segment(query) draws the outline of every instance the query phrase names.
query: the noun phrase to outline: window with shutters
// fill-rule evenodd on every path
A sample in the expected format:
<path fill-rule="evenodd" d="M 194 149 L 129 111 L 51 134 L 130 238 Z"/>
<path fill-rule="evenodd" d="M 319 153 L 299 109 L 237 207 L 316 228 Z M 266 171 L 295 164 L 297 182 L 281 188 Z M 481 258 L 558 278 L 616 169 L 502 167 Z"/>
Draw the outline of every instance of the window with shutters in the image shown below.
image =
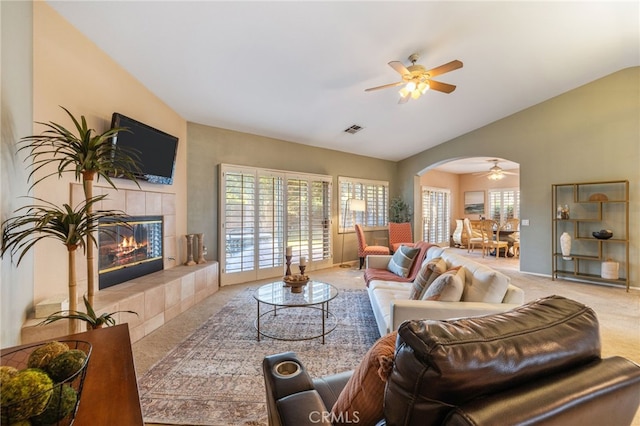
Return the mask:
<path fill-rule="evenodd" d="M 282 275 L 286 247 L 291 246 L 293 250 L 293 264 L 297 264 L 301 255 L 308 259 L 310 269 L 331 265 L 331 177 L 260 169 L 240 166 L 221 165 L 221 221 L 219 234 L 221 239 L 221 281 L 223 285 Z"/>
<path fill-rule="evenodd" d="M 422 187 L 422 198 L 423 240 L 435 244 L 449 244 L 451 208 L 450 195 L 450 191 L 446 189 Z"/>
<path fill-rule="evenodd" d="M 388 182 L 361 179 L 346 177 L 338 177 L 339 189 L 339 201 L 340 205 L 339 216 L 339 233 L 354 232 L 355 223 L 361 224 L 364 229 L 372 230 L 379 229 L 386 229 L 388 225 L 389 195 Z M 359 211 L 355 212 L 348 209 L 350 199 L 365 200 L 365 212 Z"/>
<path fill-rule="evenodd" d="M 488 190 L 488 205 L 489 203 L 488 217 L 493 220 L 503 223 L 510 219 L 520 217 L 520 193 L 519 189 L 502 189 L 498 190 Z"/>

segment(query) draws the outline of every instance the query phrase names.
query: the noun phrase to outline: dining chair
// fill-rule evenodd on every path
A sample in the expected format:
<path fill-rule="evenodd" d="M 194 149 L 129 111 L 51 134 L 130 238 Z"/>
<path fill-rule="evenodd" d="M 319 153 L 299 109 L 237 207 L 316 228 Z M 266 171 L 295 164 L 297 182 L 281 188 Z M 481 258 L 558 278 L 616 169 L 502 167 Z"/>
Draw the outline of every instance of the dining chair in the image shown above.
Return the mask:
<path fill-rule="evenodd" d="M 413 241 L 412 233 L 411 224 L 410 222 L 398 223 L 389 222 L 388 226 L 389 238 L 389 246 L 391 251 L 394 252 L 402 245 L 412 247 L 415 245 Z"/>
<path fill-rule="evenodd" d="M 475 249 L 476 245 L 482 246 L 483 240 L 482 229 L 481 231 L 480 224 L 482 222 L 474 220 L 472 223 L 468 218 L 464 218 L 463 223 L 464 232 L 466 233 L 467 237 L 467 245 L 468 253 L 472 252 Z"/>
<path fill-rule="evenodd" d="M 513 219 L 508 219 L 502 229 L 510 231 L 514 231 L 510 236 L 513 241 L 512 243 L 513 251 L 514 256 L 519 257 L 520 253 L 520 242 L 519 238 L 520 234 L 520 220 L 517 218 L 511 218 Z"/>
<path fill-rule="evenodd" d="M 506 241 L 500 241 L 500 228 L 498 222 L 491 220 L 482 220 L 482 232 L 483 236 L 482 247 L 482 258 L 492 250 L 496 249 L 496 261 L 500 254 L 500 250 L 504 248 L 504 257 L 507 258 L 508 242 Z"/>
<path fill-rule="evenodd" d="M 391 250 L 387 247 L 383 246 L 367 245 L 364 233 L 361 226 L 359 224 L 355 224 L 355 229 L 358 240 L 358 254 L 360 262 L 359 269 L 362 269 L 364 262 L 365 257 L 369 255 L 389 255 Z"/>

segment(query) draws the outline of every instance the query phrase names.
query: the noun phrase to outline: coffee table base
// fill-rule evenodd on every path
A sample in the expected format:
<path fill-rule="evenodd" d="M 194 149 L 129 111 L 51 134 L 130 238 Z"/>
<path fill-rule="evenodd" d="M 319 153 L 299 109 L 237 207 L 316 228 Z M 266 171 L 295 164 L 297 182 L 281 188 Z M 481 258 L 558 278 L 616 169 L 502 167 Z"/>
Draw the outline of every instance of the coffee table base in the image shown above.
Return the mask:
<path fill-rule="evenodd" d="M 310 340 L 318 338 L 322 338 L 322 344 L 325 344 L 325 337 L 337 327 L 338 321 L 336 316 L 328 310 L 328 307 L 308 306 L 298 306 L 276 307 L 260 314 L 260 303 L 258 303 L 258 314 L 256 319 L 254 322 L 254 327 L 257 332 L 257 339 L 259 342 L 261 336 L 283 341 L 297 341 Z M 316 334 L 309 336 L 300 335 L 295 337 L 287 337 L 261 329 L 261 319 L 267 315 L 272 314 L 277 317 L 277 313 L 286 309 L 311 309 L 321 311 L 322 327 L 321 333 Z"/>

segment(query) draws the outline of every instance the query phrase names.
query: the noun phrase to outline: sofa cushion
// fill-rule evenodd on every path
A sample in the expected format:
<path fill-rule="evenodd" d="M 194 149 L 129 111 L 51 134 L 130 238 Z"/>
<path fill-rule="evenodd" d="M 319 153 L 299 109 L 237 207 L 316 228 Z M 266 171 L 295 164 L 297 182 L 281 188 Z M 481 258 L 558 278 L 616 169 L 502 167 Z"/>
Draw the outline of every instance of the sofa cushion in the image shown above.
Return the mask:
<path fill-rule="evenodd" d="M 401 245 L 392 257 L 387 267 L 388 270 L 399 276 L 404 278 L 408 277 L 410 269 L 414 262 L 416 257 L 421 249 L 409 247 L 405 245 Z"/>
<path fill-rule="evenodd" d="M 438 257 L 423 263 L 421 268 L 413 282 L 412 286 L 412 290 L 410 295 L 410 299 L 419 300 L 422 296 L 425 290 L 432 282 L 439 275 L 446 271 L 446 263 L 443 259 Z"/>
<path fill-rule="evenodd" d="M 549 296 L 500 314 L 446 321 L 414 320 L 404 322 L 400 327 L 394 366 L 388 380 L 385 401 L 387 424 L 418 424 L 420 419 L 428 418 L 440 425 L 446 416 L 455 406 L 485 395 L 506 390 L 600 358 L 600 342 L 597 318 L 593 310 L 575 301 L 558 296 Z"/>
<path fill-rule="evenodd" d="M 345 422 L 335 421 L 335 425 L 345 424 L 357 418 L 359 424 L 374 424 L 383 417 L 383 406 L 385 385 L 393 362 L 397 335 L 397 331 L 385 335 L 376 341 L 366 354 L 341 392 L 331 410 L 333 419 L 341 419 Z"/>
<path fill-rule="evenodd" d="M 486 267 L 476 269 L 472 275 L 471 280 L 466 283 L 462 299 L 462 301 L 495 303 L 501 303 L 504 298 L 506 292 L 509 285 L 509 281 L 506 277 L 502 279 L 503 274 Z"/>
<path fill-rule="evenodd" d="M 440 254 L 449 267 L 464 266 L 466 270 L 466 280 L 465 287 L 461 301 L 472 302 L 502 303 L 510 281 L 508 276 L 489 267 L 479 263 L 467 257 L 457 254 L 451 250 L 445 250 Z"/>
<path fill-rule="evenodd" d="M 412 282 L 418 272 L 423 261 L 429 249 L 435 245 L 422 241 L 420 241 L 415 244 L 414 248 L 418 248 L 420 250 L 409 272 L 408 277 L 401 277 L 385 269 L 373 268 L 367 268 L 364 274 L 364 278 L 367 288 L 373 280 L 397 281 L 402 282 Z M 387 258 L 391 259 L 391 255 Z"/>
<path fill-rule="evenodd" d="M 457 267 L 447 271 L 443 274 L 439 275 L 426 289 L 421 297 L 421 300 L 430 300 L 446 302 L 455 302 L 460 301 L 463 293 L 464 287 L 465 272 L 463 267 Z"/>

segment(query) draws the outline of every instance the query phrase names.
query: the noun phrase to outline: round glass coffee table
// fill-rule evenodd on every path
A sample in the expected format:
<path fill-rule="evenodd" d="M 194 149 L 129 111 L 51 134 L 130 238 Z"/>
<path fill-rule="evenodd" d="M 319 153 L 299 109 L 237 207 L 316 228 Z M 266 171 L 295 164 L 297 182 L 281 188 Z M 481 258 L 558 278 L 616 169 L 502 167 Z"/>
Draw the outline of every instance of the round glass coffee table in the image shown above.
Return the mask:
<path fill-rule="evenodd" d="M 279 340 L 295 341 L 312 339 L 321 337 L 324 345 L 326 335 L 335 329 L 337 325 L 337 319 L 334 314 L 329 311 L 329 302 L 338 295 L 338 289 L 330 284 L 318 281 L 311 280 L 302 287 L 302 291 L 296 292 L 289 286 L 282 281 L 278 281 L 263 285 L 254 292 L 253 296 L 257 301 L 257 315 L 254 325 L 257 331 L 257 341 L 263 336 Z M 319 311 L 321 319 L 321 324 L 313 324 L 319 319 L 307 312 L 302 313 L 296 312 L 289 315 L 289 310 L 302 310 L 300 309 Z M 270 305 L 271 309 L 261 313 L 261 304 Z"/>

